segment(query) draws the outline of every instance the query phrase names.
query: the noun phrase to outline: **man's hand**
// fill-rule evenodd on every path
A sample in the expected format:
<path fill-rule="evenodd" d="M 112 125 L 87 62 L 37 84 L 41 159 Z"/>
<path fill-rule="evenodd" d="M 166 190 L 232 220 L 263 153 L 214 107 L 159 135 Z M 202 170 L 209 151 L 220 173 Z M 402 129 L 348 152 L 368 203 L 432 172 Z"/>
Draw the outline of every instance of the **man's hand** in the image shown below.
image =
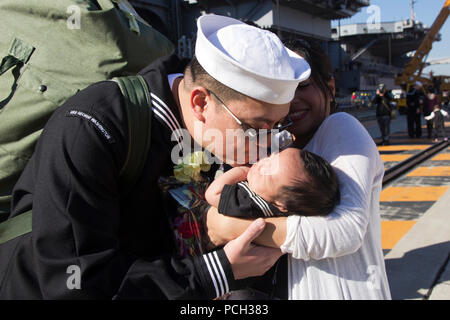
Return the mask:
<path fill-rule="evenodd" d="M 280 249 L 259 246 L 252 244 L 252 241 L 259 236 L 265 227 L 265 219 L 259 218 L 252 223 L 242 234 L 235 239 L 227 243 L 224 248 L 225 253 L 231 265 L 234 277 L 236 280 L 256 276 L 260 276 L 266 273 L 283 254 Z"/>

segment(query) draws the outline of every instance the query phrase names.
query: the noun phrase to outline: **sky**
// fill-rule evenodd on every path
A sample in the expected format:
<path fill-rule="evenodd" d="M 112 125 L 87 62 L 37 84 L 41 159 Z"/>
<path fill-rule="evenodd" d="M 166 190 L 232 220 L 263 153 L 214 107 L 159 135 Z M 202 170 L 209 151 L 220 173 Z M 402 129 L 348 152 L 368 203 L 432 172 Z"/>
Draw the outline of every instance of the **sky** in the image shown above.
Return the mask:
<path fill-rule="evenodd" d="M 411 18 L 411 0 L 370 0 L 370 5 L 375 5 L 380 7 L 381 22 L 386 22 L 404 20 Z M 415 0 L 414 8 L 416 20 L 418 20 L 430 28 L 438 15 L 446 0 Z M 429 54 L 428 60 L 450 57 L 450 19 L 449 17 L 440 30 L 441 37 L 441 41 L 433 43 L 432 49 Z M 363 7 L 360 12 L 350 18 L 341 20 L 341 25 L 357 23 L 365 23 L 373 16 L 373 12 L 368 12 L 367 7 Z M 450 76 L 450 64 L 443 64 L 430 66 L 424 69 L 423 74 L 426 75 L 431 71 L 436 75 L 446 75 Z M 336 20 L 331 22 L 333 27 L 338 25 L 338 21 Z"/>

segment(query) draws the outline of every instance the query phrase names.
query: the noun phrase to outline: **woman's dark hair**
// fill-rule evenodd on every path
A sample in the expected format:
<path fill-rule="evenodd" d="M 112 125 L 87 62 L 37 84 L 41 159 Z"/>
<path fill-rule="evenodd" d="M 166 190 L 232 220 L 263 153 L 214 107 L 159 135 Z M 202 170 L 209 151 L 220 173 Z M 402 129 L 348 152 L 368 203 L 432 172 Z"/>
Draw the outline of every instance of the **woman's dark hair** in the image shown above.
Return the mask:
<path fill-rule="evenodd" d="M 280 199 L 287 211 L 287 215 L 296 214 L 304 216 L 324 216 L 329 214 L 340 201 L 340 190 L 337 176 L 333 168 L 329 163 L 319 156 L 305 150 L 301 150 L 300 154 L 306 174 L 308 180 L 298 180 L 292 185 L 283 187 L 280 193 Z"/>
<path fill-rule="evenodd" d="M 315 41 L 309 41 L 299 38 L 284 40 L 284 45 L 304 58 L 309 64 L 311 68 L 311 77 L 328 100 L 330 97 L 330 113 L 336 112 L 336 104 L 332 90 L 328 85 L 328 83 L 333 76 L 333 70 L 329 58 L 322 48 L 319 42 Z"/>

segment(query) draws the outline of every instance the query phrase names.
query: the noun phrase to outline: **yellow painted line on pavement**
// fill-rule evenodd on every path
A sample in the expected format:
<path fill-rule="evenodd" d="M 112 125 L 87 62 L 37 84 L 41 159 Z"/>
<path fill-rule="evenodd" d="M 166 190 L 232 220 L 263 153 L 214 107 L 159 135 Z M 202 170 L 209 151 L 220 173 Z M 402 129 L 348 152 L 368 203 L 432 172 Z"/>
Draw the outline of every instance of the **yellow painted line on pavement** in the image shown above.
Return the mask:
<path fill-rule="evenodd" d="M 414 177 L 421 176 L 425 177 L 436 176 L 450 176 L 450 166 L 438 166 L 434 167 L 420 167 L 407 174 L 407 176 Z"/>
<path fill-rule="evenodd" d="M 380 156 L 383 162 L 397 162 L 405 160 L 412 156 L 409 154 L 381 154 Z"/>
<path fill-rule="evenodd" d="M 417 221 L 391 221 L 385 220 L 381 222 L 381 241 L 382 249 L 392 249 L 395 245 L 410 229 Z"/>
<path fill-rule="evenodd" d="M 450 160 L 450 153 L 442 153 L 437 155 L 430 160 L 434 161 L 433 160 L 435 161 L 444 160 Z"/>
<path fill-rule="evenodd" d="M 378 146 L 378 150 L 381 151 L 387 151 L 414 150 L 422 150 L 426 149 L 431 146 L 429 145 L 388 145 L 384 146 Z"/>
<path fill-rule="evenodd" d="M 403 145 L 407 139 L 405 138 L 391 138 L 390 140 L 391 146 Z M 414 143 L 421 143 L 421 144 L 430 146 L 430 141 L 432 140 L 425 138 L 415 138 L 414 141 Z M 403 151 L 401 150 L 397 150 L 397 149 L 393 151 Z"/>
<path fill-rule="evenodd" d="M 380 200 L 382 202 L 389 202 L 416 201 L 414 202 L 423 201 L 436 201 L 446 192 L 449 187 L 447 186 L 427 186 L 413 187 L 407 186 L 409 187 L 389 187 L 381 191 Z"/>

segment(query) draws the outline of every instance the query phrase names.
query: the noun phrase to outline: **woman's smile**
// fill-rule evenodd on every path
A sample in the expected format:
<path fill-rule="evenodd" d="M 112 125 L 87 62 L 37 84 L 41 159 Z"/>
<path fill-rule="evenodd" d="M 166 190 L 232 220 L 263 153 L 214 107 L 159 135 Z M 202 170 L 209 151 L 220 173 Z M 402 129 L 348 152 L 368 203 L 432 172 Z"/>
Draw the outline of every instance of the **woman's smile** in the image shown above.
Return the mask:
<path fill-rule="evenodd" d="M 305 118 L 309 111 L 309 109 L 300 109 L 302 110 L 297 110 L 291 113 L 290 112 L 290 116 L 292 120 L 293 121 L 299 121 Z"/>

